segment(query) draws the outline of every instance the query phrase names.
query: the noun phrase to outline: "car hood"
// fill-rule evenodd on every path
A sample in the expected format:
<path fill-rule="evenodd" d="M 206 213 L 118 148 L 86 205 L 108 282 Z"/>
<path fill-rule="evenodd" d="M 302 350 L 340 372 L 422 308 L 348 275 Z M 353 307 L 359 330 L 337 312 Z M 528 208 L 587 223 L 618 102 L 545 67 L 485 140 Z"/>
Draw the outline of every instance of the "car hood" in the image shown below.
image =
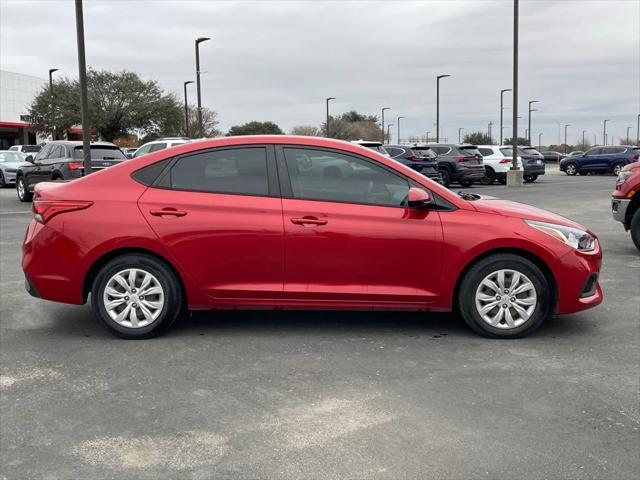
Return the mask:
<path fill-rule="evenodd" d="M 588 230 L 585 227 L 567 218 L 555 213 L 529 205 L 522 203 L 511 201 L 489 196 L 480 196 L 480 199 L 468 202 L 477 210 L 481 212 L 505 216 L 559 224 L 584 230 Z"/>

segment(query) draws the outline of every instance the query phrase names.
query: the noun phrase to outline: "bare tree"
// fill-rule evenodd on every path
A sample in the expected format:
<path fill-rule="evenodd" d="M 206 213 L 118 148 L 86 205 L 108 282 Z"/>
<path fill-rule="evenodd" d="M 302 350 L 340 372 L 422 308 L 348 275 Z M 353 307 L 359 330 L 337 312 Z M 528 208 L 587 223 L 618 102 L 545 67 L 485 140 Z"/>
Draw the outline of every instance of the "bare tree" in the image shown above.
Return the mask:
<path fill-rule="evenodd" d="M 293 135 L 308 136 L 320 136 L 320 132 L 319 128 L 314 126 L 308 125 L 301 125 L 299 126 L 295 126 L 291 129 L 290 133 Z"/>

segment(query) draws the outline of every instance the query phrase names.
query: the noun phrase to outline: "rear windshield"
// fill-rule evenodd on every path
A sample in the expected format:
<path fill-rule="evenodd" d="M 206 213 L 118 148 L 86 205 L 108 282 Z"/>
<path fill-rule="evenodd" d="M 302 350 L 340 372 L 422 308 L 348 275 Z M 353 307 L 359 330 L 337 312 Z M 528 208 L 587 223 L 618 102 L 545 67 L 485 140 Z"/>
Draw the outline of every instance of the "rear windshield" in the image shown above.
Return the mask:
<path fill-rule="evenodd" d="M 415 155 L 424 157 L 429 158 L 435 158 L 438 156 L 432 150 L 431 148 L 427 147 L 413 147 L 412 149 L 415 154 Z"/>
<path fill-rule="evenodd" d="M 22 151 L 28 153 L 36 153 L 40 151 L 41 149 L 41 147 L 36 145 L 31 145 L 33 146 L 22 146 Z"/>
<path fill-rule="evenodd" d="M 504 147 L 506 148 L 501 148 L 500 150 L 504 156 L 512 157 L 513 152 L 513 148 L 509 147 Z M 518 151 L 519 154 L 523 152 L 519 151 Z"/>
<path fill-rule="evenodd" d="M 91 160 L 126 160 L 126 157 L 119 148 L 115 147 L 103 146 L 90 146 Z M 74 159 L 83 159 L 83 150 L 82 146 L 74 147 Z"/>
<path fill-rule="evenodd" d="M 388 153 L 384 147 L 383 146 L 371 145 L 363 145 L 370 149 L 378 152 L 384 155 L 388 155 Z"/>
<path fill-rule="evenodd" d="M 462 147 L 458 147 L 460 151 L 463 155 L 470 156 L 482 156 L 480 152 L 476 146 L 460 146 Z"/>
<path fill-rule="evenodd" d="M 542 154 L 532 147 L 525 147 L 522 149 L 526 152 L 525 153 L 532 155 L 542 155 Z"/>

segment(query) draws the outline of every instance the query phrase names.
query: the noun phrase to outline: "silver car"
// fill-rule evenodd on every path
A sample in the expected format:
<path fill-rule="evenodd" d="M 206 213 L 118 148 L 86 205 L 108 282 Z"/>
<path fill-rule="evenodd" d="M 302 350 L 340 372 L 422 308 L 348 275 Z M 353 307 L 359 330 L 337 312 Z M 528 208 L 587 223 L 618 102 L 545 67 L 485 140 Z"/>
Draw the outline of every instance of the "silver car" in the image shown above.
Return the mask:
<path fill-rule="evenodd" d="M 0 188 L 10 184 L 15 184 L 16 178 L 16 174 L 18 167 L 24 164 L 27 155 L 21 152 L 4 150 L 5 151 L 0 151 Z"/>

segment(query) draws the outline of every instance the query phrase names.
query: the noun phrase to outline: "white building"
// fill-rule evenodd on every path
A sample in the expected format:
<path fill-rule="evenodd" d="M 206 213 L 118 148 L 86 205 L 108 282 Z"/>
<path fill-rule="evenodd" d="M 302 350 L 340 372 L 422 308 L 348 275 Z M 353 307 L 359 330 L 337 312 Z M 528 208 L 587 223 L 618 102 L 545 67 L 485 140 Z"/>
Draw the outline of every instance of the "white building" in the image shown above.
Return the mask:
<path fill-rule="evenodd" d="M 42 139 L 37 138 L 29 122 L 28 113 L 30 105 L 39 92 L 48 84 L 48 80 L 38 77 L 0 70 L 0 150 L 6 149 L 10 146 L 16 144 L 38 144 Z"/>

